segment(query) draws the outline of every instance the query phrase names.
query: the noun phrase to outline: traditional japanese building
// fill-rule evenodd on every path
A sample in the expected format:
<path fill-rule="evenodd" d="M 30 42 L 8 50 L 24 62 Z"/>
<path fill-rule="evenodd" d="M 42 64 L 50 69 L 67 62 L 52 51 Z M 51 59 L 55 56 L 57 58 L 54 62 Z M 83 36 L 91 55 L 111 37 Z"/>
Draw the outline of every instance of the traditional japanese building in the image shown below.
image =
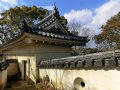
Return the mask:
<path fill-rule="evenodd" d="M 46 86 L 49 85 L 54 88 L 51 90 L 106 90 L 120 90 L 120 78 L 119 80 L 120 72 L 120 50 L 116 50 L 98 53 L 84 55 L 78 56 L 71 56 L 71 47 L 74 46 L 85 46 L 88 41 L 88 37 L 77 36 L 68 31 L 67 26 L 63 24 L 58 11 L 56 7 L 54 7 L 54 10 L 36 26 L 34 27 L 29 26 L 23 18 L 23 21 L 21 27 L 17 32 L 13 32 L 13 30 L 8 30 L 7 32 L 1 33 L 0 38 L 1 43 L 0 48 L 0 60 L 1 58 L 0 65 L 0 90 L 4 88 L 6 85 L 6 83 L 13 79 L 19 80 L 23 80 L 29 84 L 36 85 L 37 82 L 43 82 Z M 25 90 L 36 90 L 29 86 L 25 87 L 25 85 L 23 87 L 19 87 L 19 90 L 23 90 L 25 88 Z M 9 90 L 18 90 L 18 88 L 14 89 L 12 88 Z M 45 90 L 47 89 L 43 89 L 41 90 Z"/>
<path fill-rule="evenodd" d="M 25 80 L 29 82 L 30 83 L 34 83 L 39 82 L 40 78 L 39 77 L 39 67 L 38 67 L 40 62 L 45 60 L 66 57 L 71 56 L 71 47 L 74 46 L 85 46 L 88 41 L 87 37 L 77 36 L 69 32 L 67 26 L 63 24 L 58 11 L 56 7 L 54 7 L 54 9 L 51 13 L 38 24 L 37 27 L 31 27 L 27 24 L 25 20 L 23 18 L 23 22 L 22 26 L 18 32 L 16 33 L 12 31 L 11 30 L 5 33 L 4 33 L 0 36 L 0 40 L 2 43 L 0 47 L 1 55 L 2 53 L 2 58 L 3 60 L 7 60 L 9 63 L 9 65 L 7 69 L 7 76 L 8 78 L 15 75 L 19 76 L 21 80 Z"/>

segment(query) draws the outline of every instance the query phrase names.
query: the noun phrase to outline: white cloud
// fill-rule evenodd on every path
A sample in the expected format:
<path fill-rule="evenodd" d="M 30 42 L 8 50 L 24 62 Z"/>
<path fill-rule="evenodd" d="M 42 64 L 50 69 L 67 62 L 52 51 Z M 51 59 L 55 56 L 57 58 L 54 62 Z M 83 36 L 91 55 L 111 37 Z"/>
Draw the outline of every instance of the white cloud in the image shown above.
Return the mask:
<path fill-rule="evenodd" d="M 5 2 L 11 5 L 12 6 L 19 4 L 17 2 L 17 0 L 2 0 L 0 1 Z"/>
<path fill-rule="evenodd" d="M 101 29 L 100 29 L 102 25 L 104 25 L 108 19 L 112 18 L 110 17 L 116 15 L 120 10 L 120 0 L 109 0 L 108 2 L 104 4 L 92 11 L 88 9 L 78 10 L 72 10 L 68 13 L 64 14 L 64 15 L 67 19 L 69 24 L 74 23 L 78 23 L 78 25 L 81 25 L 83 27 L 87 27 L 91 29 L 88 34 L 92 35 L 95 34 L 99 34 L 101 31 Z M 80 30 L 79 30 L 77 31 L 84 32 Z M 79 29 L 81 29 L 80 27 Z"/>
<path fill-rule="evenodd" d="M 67 18 L 68 22 L 68 25 L 71 25 L 72 22 L 73 24 L 76 23 L 81 26 L 77 31 L 79 31 L 79 35 L 90 35 L 91 40 L 90 41 L 87 45 L 89 47 L 95 47 L 96 45 L 93 39 L 92 38 L 93 36 L 98 34 L 102 32 L 101 27 L 101 26 L 106 24 L 107 20 L 111 18 L 111 17 L 115 15 L 119 12 L 120 12 L 120 0 L 107 0 L 109 1 L 105 3 L 99 7 L 94 10 L 92 10 L 92 11 L 88 9 L 78 10 L 72 10 L 68 13 L 67 13 L 63 15 Z M 85 28 L 83 27 L 87 28 L 85 27 L 89 28 L 89 32 L 87 29 L 87 31 L 81 28 Z"/>
<path fill-rule="evenodd" d="M 70 25 L 72 23 L 81 24 L 82 25 L 87 24 L 91 21 L 92 15 L 92 11 L 88 9 L 84 9 L 86 10 L 72 10 L 68 13 L 65 13 L 64 15 L 67 19 Z"/>
<path fill-rule="evenodd" d="M 0 0 L 0 13 L 4 10 L 6 10 L 13 6 L 17 5 L 18 3 L 18 1 L 16 0 Z M 1 15 L 0 17 L 1 19 Z"/>
<path fill-rule="evenodd" d="M 91 24 L 90 22 L 87 26 L 96 32 L 95 33 L 95 34 L 99 34 L 101 31 L 100 27 L 105 24 L 106 24 L 107 20 L 111 18 L 111 16 L 113 16 L 117 14 L 120 10 L 120 0 L 108 0 L 110 1 L 106 3 L 99 7 L 100 8 L 95 9 L 94 13 L 95 11 L 95 15 L 93 17 L 93 21 L 92 19 Z"/>
<path fill-rule="evenodd" d="M 48 10 L 53 10 L 53 5 L 49 6 L 44 6 L 42 7 Z"/>

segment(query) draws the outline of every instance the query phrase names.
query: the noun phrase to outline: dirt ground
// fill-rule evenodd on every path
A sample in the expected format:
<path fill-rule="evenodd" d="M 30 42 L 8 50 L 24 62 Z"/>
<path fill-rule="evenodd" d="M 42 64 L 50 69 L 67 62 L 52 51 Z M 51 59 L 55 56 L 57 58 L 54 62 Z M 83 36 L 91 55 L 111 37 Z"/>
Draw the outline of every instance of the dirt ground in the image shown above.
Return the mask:
<path fill-rule="evenodd" d="M 28 86 L 27 82 L 23 81 L 17 81 L 15 82 L 9 82 L 5 88 L 4 90 L 56 90 L 53 86 L 49 84 L 47 85 L 43 84 L 45 83 L 40 83 L 29 85 Z"/>

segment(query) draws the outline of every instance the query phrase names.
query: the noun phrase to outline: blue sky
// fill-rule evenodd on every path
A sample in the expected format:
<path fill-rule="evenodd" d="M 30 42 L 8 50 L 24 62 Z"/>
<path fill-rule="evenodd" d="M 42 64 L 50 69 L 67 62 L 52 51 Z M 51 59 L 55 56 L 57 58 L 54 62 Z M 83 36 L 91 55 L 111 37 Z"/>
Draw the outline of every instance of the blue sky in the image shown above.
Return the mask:
<path fill-rule="evenodd" d="M 77 10 L 82 9 L 88 8 L 92 10 L 98 7 L 104 3 L 108 1 L 109 0 L 19 0 L 18 5 L 24 5 L 31 6 L 35 5 L 40 6 L 50 6 L 54 4 L 55 2 L 59 10 L 62 15 L 65 13 L 67 13 L 71 11 L 73 9 Z"/>
<path fill-rule="evenodd" d="M 80 33 L 78 34 L 82 36 L 90 35 L 88 36 L 92 37 L 101 33 L 102 31 L 101 26 L 106 24 L 107 20 L 108 20 L 113 16 L 120 12 L 120 0 L 0 0 L 0 12 L 2 12 L 2 11 L 10 8 L 11 7 L 26 5 L 27 6 L 32 6 L 34 5 L 45 8 L 49 10 L 51 10 L 53 8 L 53 4 L 56 3 L 56 7 L 57 5 L 59 11 L 61 15 L 65 16 L 65 17 L 68 21 L 68 25 L 69 27 L 73 25 L 77 25 L 78 26 L 74 29 Z M 94 43 L 95 45 L 94 40 L 87 44 L 89 44 L 89 46 L 95 46 Z M 70 27 L 69 30 L 71 29 Z"/>

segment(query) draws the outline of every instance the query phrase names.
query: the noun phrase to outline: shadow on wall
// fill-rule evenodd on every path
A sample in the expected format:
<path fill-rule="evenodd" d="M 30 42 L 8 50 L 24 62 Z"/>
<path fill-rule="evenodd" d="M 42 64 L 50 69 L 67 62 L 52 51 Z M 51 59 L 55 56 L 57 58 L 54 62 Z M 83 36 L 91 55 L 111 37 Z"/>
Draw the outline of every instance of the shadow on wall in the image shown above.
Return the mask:
<path fill-rule="evenodd" d="M 21 72 L 18 64 L 17 67 L 18 65 L 17 69 L 19 69 L 16 71 L 18 72 L 13 75 L 8 75 L 7 78 L 7 83 L 5 88 L 11 88 L 11 84 L 12 82 L 16 82 L 21 80 Z"/>
<path fill-rule="evenodd" d="M 111 90 L 116 87 L 117 89 L 115 90 L 119 90 L 119 85 L 118 85 L 120 81 L 117 77 L 119 77 L 120 73 L 119 70 L 120 72 L 120 67 L 116 66 L 109 67 L 105 66 L 103 67 L 98 67 L 100 68 L 96 67 L 82 68 L 77 69 L 73 68 L 69 69 L 70 68 L 66 69 L 48 69 L 46 72 L 46 69 L 41 69 L 41 75 L 43 72 L 43 75 L 41 79 L 39 80 L 46 85 L 46 83 L 49 83 L 56 89 L 57 86 L 60 90 L 100 90 L 100 86 L 101 88 L 102 86 L 103 90 L 109 90 L 110 87 Z M 113 83 L 114 81 L 114 85 L 112 87 L 112 84 L 110 82 L 111 79 Z M 108 87 L 107 85 L 108 83 Z M 60 89 L 61 88 L 63 89 Z"/>
<path fill-rule="evenodd" d="M 59 90 L 61 89 L 57 89 L 54 85 L 52 81 L 50 81 L 50 79 L 48 75 L 45 76 L 45 78 L 44 76 L 42 80 L 40 77 L 39 81 L 40 79 L 41 86 L 43 89 L 44 90 Z"/>
<path fill-rule="evenodd" d="M 30 77 L 26 75 L 25 77 L 27 77 L 25 79 L 29 85 L 35 84 L 35 83 Z"/>
<path fill-rule="evenodd" d="M 74 80 L 74 84 L 73 82 L 74 86 L 73 89 L 70 90 L 90 90 L 88 86 L 86 81 L 79 77 L 78 77 Z M 44 90 L 60 90 L 62 89 L 57 89 L 52 82 L 51 80 L 50 82 L 50 79 L 48 75 L 45 75 L 47 76 L 42 78 L 44 79 L 40 79 L 41 82 L 43 86 Z M 62 90 L 64 90 L 63 88 Z"/>
<path fill-rule="evenodd" d="M 9 76 L 7 76 L 7 82 L 12 81 L 18 80 L 17 81 L 21 80 L 21 72 L 18 64 L 17 66 L 18 68 L 16 69 L 18 69 L 16 74 Z"/>

